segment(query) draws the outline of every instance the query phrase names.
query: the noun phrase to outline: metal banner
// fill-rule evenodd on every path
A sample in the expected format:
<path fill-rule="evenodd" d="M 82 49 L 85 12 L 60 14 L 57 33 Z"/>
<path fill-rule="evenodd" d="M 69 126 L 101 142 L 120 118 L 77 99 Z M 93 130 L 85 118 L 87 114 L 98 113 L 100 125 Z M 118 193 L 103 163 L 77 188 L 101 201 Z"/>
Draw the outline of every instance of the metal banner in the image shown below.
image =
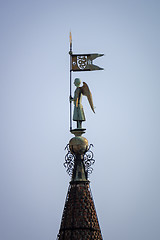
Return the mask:
<path fill-rule="evenodd" d="M 103 68 L 100 68 L 100 67 L 93 64 L 93 60 L 97 58 L 98 57 L 104 56 L 102 55 L 104 54 L 99 54 L 95 53 L 97 54 L 72 54 L 71 56 L 72 60 L 72 64 L 71 69 L 73 71 L 88 71 L 99 70 L 103 70 Z"/>

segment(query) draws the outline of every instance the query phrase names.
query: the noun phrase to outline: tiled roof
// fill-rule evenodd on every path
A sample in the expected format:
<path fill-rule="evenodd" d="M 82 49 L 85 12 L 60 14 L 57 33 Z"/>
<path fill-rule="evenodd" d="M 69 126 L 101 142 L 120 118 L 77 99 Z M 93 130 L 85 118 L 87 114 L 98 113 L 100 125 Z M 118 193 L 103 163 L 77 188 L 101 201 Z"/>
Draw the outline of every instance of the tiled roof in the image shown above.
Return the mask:
<path fill-rule="evenodd" d="M 63 213 L 62 218 L 61 224 L 58 236 L 58 240 L 90 240 L 88 239 L 97 240 L 102 240 L 101 230 L 100 229 L 96 212 L 89 185 L 89 181 L 82 181 L 78 182 L 72 181 L 70 184 L 67 196 Z"/>

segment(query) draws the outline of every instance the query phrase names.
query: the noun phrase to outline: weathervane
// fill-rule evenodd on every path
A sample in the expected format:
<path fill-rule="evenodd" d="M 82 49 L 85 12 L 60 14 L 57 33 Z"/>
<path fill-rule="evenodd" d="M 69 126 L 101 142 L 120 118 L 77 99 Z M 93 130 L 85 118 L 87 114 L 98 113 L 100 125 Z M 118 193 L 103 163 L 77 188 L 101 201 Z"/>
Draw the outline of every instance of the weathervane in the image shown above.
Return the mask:
<path fill-rule="evenodd" d="M 86 120 L 82 104 L 81 105 L 82 96 L 86 96 L 93 112 L 95 113 L 91 92 L 87 83 L 83 82 L 83 86 L 80 86 L 81 82 L 80 78 L 75 78 L 74 83 L 76 88 L 74 92 L 74 96 L 72 98 L 72 72 L 83 71 L 103 70 L 104 69 L 93 64 L 93 60 L 104 55 L 105 54 L 92 53 L 94 54 L 73 54 L 72 49 L 72 37 L 70 31 L 70 52 L 69 50 L 70 58 L 70 98 L 69 96 L 70 103 L 70 132 L 76 136 L 70 139 L 69 144 L 67 144 L 66 149 L 69 152 L 66 154 L 64 166 L 67 168 L 67 172 L 72 176 L 72 181 L 88 181 L 88 173 L 92 172 L 90 167 L 95 161 L 93 158 L 93 154 L 90 148 L 94 145 L 88 144 L 88 140 L 81 135 L 85 133 L 85 129 L 82 126 L 82 122 L 86 121 Z M 77 122 L 77 126 L 75 129 L 72 129 L 72 120 Z M 74 104 L 73 117 L 72 114 L 72 101 Z M 79 175 L 77 175 L 78 173 L 79 171 Z"/>
<path fill-rule="evenodd" d="M 103 70 L 104 69 L 99 67 L 93 64 L 93 60 L 104 55 L 105 54 L 92 53 L 94 54 L 73 54 L 72 49 L 72 36 L 70 31 L 70 52 L 69 50 L 70 58 L 70 130 L 71 132 L 86 130 L 82 128 L 82 122 L 85 121 L 85 116 L 82 104 L 81 103 L 82 95 L 87 96 L 90 105 L 93 112 L 95 112 L 93 104 L 92 95 L 88 86 L 87 83 L 83 82 L 83 86 L 81 87 L 80 88 L 81 80 L 77 77 L 74 81 L 75 86 L 77 87 L 74 93 L 74 97 L 72 97 L 72 72 L 83 71 Z M 73 121 L 77 121 L 77 129 L 72 130 L 72 100 L 74 103 Z"/>

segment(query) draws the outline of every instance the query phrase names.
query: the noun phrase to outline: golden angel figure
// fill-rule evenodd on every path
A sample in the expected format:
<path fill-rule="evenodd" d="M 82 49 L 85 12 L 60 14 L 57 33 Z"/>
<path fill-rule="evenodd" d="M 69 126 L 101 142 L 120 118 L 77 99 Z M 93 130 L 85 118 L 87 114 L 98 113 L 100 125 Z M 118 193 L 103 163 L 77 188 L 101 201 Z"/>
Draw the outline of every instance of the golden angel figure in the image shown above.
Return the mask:
<path fill-rule="evenodd" d="M 77 128 L 80 129 L 82 128 L 82 121 L 86 121 L 85 116 L 82 104 L 81 105 L 82 95 L 87 96 L 90 106 L 94 113 L 95 113 L 93 104 L 92 95 L 87 84 L 84 81 L 82 87 L 80 87 L 81 81 L 79 78 L 76 78 L 74 82 L 75 86 L 77 87 L 74 93 L 74 98 L 72 98 L 71 96 L 70 101 L 74 101 L 74 106 L 73 121 L 77 121 Z"/>

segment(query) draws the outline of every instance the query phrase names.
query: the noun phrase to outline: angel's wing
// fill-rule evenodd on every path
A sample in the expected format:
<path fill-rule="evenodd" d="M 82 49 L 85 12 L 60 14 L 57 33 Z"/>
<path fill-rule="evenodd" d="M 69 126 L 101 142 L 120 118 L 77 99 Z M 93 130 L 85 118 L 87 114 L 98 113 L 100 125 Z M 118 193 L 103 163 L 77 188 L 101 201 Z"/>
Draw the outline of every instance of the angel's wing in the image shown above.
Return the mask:
<path fill-rule="evenodd" d="M 83 86 L 81 87 L 81 91 L 83 95 L 87 96 L 88 100 L 92 110 L 93 110 L 94 114 L 95 113 L 93 104 L 92 95 L 87 84 L 84 82 L 83 81 Z"/>

